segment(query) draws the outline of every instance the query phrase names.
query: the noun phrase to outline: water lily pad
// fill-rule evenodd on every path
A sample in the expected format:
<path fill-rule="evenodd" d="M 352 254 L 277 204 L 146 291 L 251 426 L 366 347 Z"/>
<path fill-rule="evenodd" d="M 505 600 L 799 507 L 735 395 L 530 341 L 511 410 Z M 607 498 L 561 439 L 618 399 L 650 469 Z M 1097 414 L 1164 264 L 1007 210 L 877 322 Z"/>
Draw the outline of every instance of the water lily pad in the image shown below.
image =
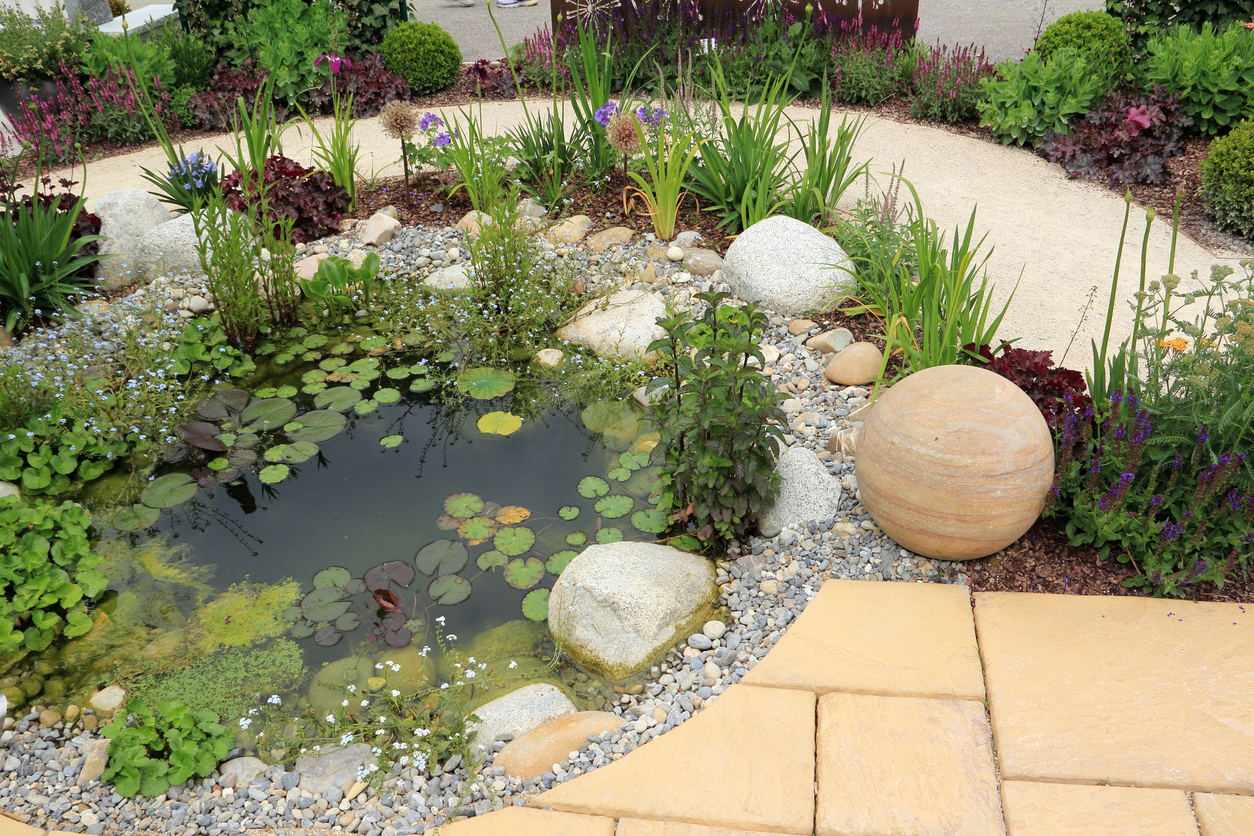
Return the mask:
<path fill-rule="evenodd" d="M 276 397 L 281 398 L 292 398 L 298 393 L 298 389 L 294 386 L 290 385 L 285 385 L 278 388 L 276 392 Z"/>
<path fill-rule="evenodd" d="M 286 352 L 278 353 L 273 357 L 272 362 L 277 365 L 285 365 L 291 363 L 295 359 L 292 353 Z"/>
<path fill-rule="evenodd" d="M 631 524 L 638 530 L 646 533 L 659 534 L 667 528 L 668 523 L 666 515 L 662 512 L 655 509 L 636 511 L 631 517 Z"/>
<path fill-rule="evenodd" d="M 461 524 L 462 520 L 447 514 L 440 514 L 437 518 L 436 524 L 439 529 L 447 531 L 455 531 Z"/>
<path fill-rule="evenodd" d="M 531 512 L 524 507 L 512 506 L 504 506 L 496 510 L 492 517 L 499 523 L 505 525 L 512 525 L 520 523 L 526 520 L 531 516 Z"/>
<path fill-rule="evenodd" d="M 273 398 L 277 392 L 276 387 L 266 387 L 255 391 L 254 396 L 258 398 Z"/>
<path fill-rule="evenodd" d="M 478 567 L 481 571 L 489 571 L 499 567 L 504 566 L 509 562 L 509 558 L 500 552 L 495 550 L 491 550 L 482 554 L 478 557 L 476 562 Z"/>
<path fill-rule="evenodd" d="M 573 520 L 579 516 L 581 510 L 578 506 L 568 505 L 559 509 L 558 513 L 561 518 L 568 521 Z"/>
<path fill-rule="evenodd" d="M 300 389 L 306 394 L 315 396 L 327 390 L 327 385 L 324 383 L 319 383 L 315 384 L 307 384 Z"/>
<path fill-rule="evenodd" d="M 336 620 L 334 625 L 336 629 L 345 632 L 355 630 L 360 624 L 358 613 L 347 612 Z"/>
<path fill-rule="evenodd" d="M 312 369 L 303 373 L 301 378 L 302 382 L 308 384 L 322 382 L 326 379 L 327 375 L 325 371 L 321 371 L 317 369 Z M 269 397 L 275 397 L 278 393 L 278 389 L 271 389 Z"/>
<path fill-rule="evenodd" d="M 220 431 L 216 425 L 207 422 L 197 421 L 191 421 L 180 425 L 176 428 L 180 436 L 188 445 L 212 452 L 222 452 L 228 450 L 228 444 L 217 437 Z"/>
<path fill-rule="evenodd" d="M 299 606 L 304 610 L 314 609 L 332 603 L 340 601 L 347 596 L 346 590 L 340 584 L 316 588 L 301 599 Z"/>
<path fill-rule="evenodd" d="M 522 612 L 527 619 L 537 622 L 547 622 L 549 607 L 549 600 L 551 592 L 549 589 L 537 589 L 526 594 L 522 601 Z"/>
<path fill-rule="evenodd" d="M 584 426 L 593 432 L 602 433 L 616 424 L 623 422 L 629 418 L 634 419 L 635 415 L 634 411 L 624 403 L 603 401 L 592 404 L 583 410 L 581 417 Z"/>
<path fill-rule="evenodd" d="M 346 427 L 347 419 L 341 412 L 330 410 L 317 410 L 303 414 L 300 420 L 303 425 L 300 429 L 288 433 L 288 437 L 294 441 L 319 443 L 324 442 L 340 434 Z"/>
<path fill-rule="evenodd" d="M 287 423 L 283 426 L 284 433 L 290 433 L 303 428 L 304 424 L 298 420 L 294 420 Z"/>
<path fill-rule="evenodd" d="M 482 367 L 467 370 L 458 377 L 456 384 L 458 390 L 476 399 L 484 400 L 502 396 L 513 389 L 516 381 L 515 376 L 506 370 Z"/>
<path fill-rule="evenodd" d="M 256 445 L 260 440 L 260 436 L 254 433 L 245 433 L 239 435 L 234 442 L 234 446 L 238 449 L 249 449 Z"/>
<path fill-rule="evenodd" d="M 337 355 L 342 355 L 351 354 L 355 349 L 353 344 L 346 342 L 340 342 L 329 349 L 329 353 Z"/>
<path fill-rule="evenodd" d="M 149 484 L 140 495 L 140 500 L 143 505 L 153 509 L 161 509 L 175 507 L 188 501 L 196 494 L 198 487 L 189 475 L 178 473 L 173 473 L 159 478 Z"/>
<path fill-rule="evenodd" d="M 428 391 L 434 388 L 436 384 L 435 381 L 425 378 L 420 378 L 411 382 L 409 388 L 411 392 L 419 393 Z"/>
<path fill-rule="evenodd" d="M 372 351 L 383 348 L 387 345 L 386 339 L 381 336 L 372 336 L 360 341 L 360 347 L 366 351 Z"/>
<path fill-rule="evenodd" d="M 377 409 L 378 403 L 372 399 L 364 399 L 355 404 L 353 408 L 354 412 L 358 415 L 365 415 Z"/>
<path fill-rule="evenodd" d="M 384 643 L 390 647 L 396 648 L 405 647 L 412 641 L 413 635 L 410 629 L 403 627 L 399 630 L 387 630 L 384 635 Z"/>
<path fill-rule="evenodd" d="M 201 399 L 197 404 L 196 411 L 201 417 L 211 421 L 226 419 L 231 413 L 239 413 L 245 409 L 249 402 L 251 396 L 244 390 L 223 387 L 218 389 L 211 395 Z"/>
<path fill-rule="evenodd" d="M 389 379 L 396 380 L 403 380 L 411 376 L 410 368 L 406 367 L 396 367 L 391 369 L 387 370 L 386 375 Z"/>
<path fill-rule="evenodd" d="M 346 361 L 340 357 L 330 357 L 319 361 L 319 368 L 327 372 L 331 372 L 345 365 Z"/>
<path fill-rule="evenodd" d="M 318 628 L 313 622 L 302 620 L 294 624 L 289 633 L 293 638 L 300 639 L 308 638 L 314 635 Z"/>
<path fill-rule="evenodd" d="M 532 547 L 535 541 L 535 534 L 531 529 L 521 526 L 504 527 L 497 532 L 493 540 L 493 544 L 497 550 L 510 557 L 520 555 Z"/>
<path fill-rule="evenodd" d="M 283 614 L 284 620 L 294 623 L 300 620 L 303 614 L 303 610 L 298 606 L 294 606 L 287 609 Z"/>
<path fill-rule="evenodd" d="M 285 464 L 274 464 L 262 469 L 258 475 L 258 477 L 263 484 L 275 484 L 284 480 L 290 473 L 290 468 Z"/>
<path fill-rule="evenodd" d="M 256 400 L 250 403 L 240 416 L 240 422 L 253 430 L 267 430 L 283 426 L 296 415 L 297 407 L 290 399 L 275 398 Z"/>
<path fill-rule="evenodd" d="M 314 406 L 318 409 L 328 409 L 343 413 L 363 399 L 363 395 L 358 391 L 346 386 L 338 386 L 326 390 L 315 397 Z"/>
<path fill-rule="evenodd" d="M 418 570 L 426 575 L 450 575 L 460 571 L 466 564 L 470 556 L 465 545 L 456 541 L 442 539 L 434 541 L 421 549 L 416 555 L 415 564 Z"/>
<path fill-rule="evenodd" d="M 352 579 L 350 571 L 344 567 L 334 566 L 322 570 L 315 575 L 312 581 L 314 589 L 331 588 L 341 588 Z"/>
<path fill-rule="evenodd" d="M 343 634 L 333 625 L 329 625 L 318 630 L 314 635 L 314 641 L 320 646 L 329 647 L 339 643 L 343 639 Z"/>
<path fill-rule="evenodd" d="M 113 516 L 112 526 L 120 532 L 129 532 L 145 528 L 155 524 L 159 517 L 159 511 L 142 504 L 138 504 L 123 509 Z"/>
<path fill-rule="evenodd" d="M 283 461 L 283 457 L 288 445 L 284 444 L 280 444 L 270 448 L 265 452 L 264 457 L 266 461 L 275 463 Z"/>
<path fill-rule="evenodd" d="M 378 590 L 386 587 L 393 581 L 403 587 L 408 587 L 415 577 L 415 568 L 405 561 L 391 561 L 379 565 L 367 571 L 364 580 L 366 587 L 372 591 Z"/>
<path fill-rule="evenodd" d="M 576 546 L 581 546 L 587 543 L 587 536 L 584 532 L 576 531 L 566 536 L 566 541 L 569 545 Z"/>
<path fill-rule="evenodd" d="M 545 571 L 545 564 L 537 558 L 530 557 L 511 560 L 504 570 L 504 578 L 512 586 L 519 589 L 528 589 L 534 586 L 543 578 Z"/>
<path fill-rule="evenodd" d="M 589 476 L 582 479 L 578 485 L 578 491 L 581 496 L 588 499 L 605 496 L 609 490 L 609 486 L 606 481 L 598 477 L 593 476 Z"/>
<path fill-rule="evenodd" d="M 315 334 L 308 336 L 302 341 L 302 345 L 308 349 L 315 349 L 326 345 L 328 339 L 325 335 L 319 334 Z"/>
<path fill-rule="evenodd" d="M 444 501 L 444 510 L 450 515 L 462 519 L 466 519 L 475 515 L 484 509 L 484 502 L 481 497 L 470 493 L 463 492 L 451 495 Z"/>
<path fill-rule="evenodd" d="M 634 506 L 634 501 L 631 497 L 623 495 L 605 496 L 595 504 L 595 510 L 602 515 L 612 519 L 622 517 L 629 513 Z"/>
<path fill-rule="evenodd" d="M 387 449 L 391 449 L 397 447 L 404 441 L 404 437 L 401 435 L 390 435 L 380 439 L 380 445 Z"/>
<path fill-rule="evenodd" d="M 545 564 L 546 571 L 558 576 L 578 554 L 572 550 L 564 550 L 555 553 L 549 557 Z"/>
<path fill-rule="evenodd" d="M 345 601 L 338 601 L 305 611 L 304 617 L 310 621 L 316 623 L 324 623 L 334 621 L 347 612 L 351 605 L 351 602 Z"/>
<path fill-rule="evenodd" d="M 619 528 L 613 527 L 608 527 L 602 529 L 597 532 L 596 539 L 598 543 L 605 544 L 623 540 L 623 533 Z"/>
<path fill-rule="evenodd" d="M 369 357 L 360 358 L 351 363 L 348 367 L 351 371 L 360 373 L 377 370 L 380 364 L 379 359 Z"/>
<path fill-rule="evenodd" d="M 354 377 L 349 382 L 349 386 L 353 389 L 359 391 L 363 391 L 369 388 L 372 384 L 370 380 L 358 377 Z M 375 403 L 372 399 L 371 403 Z"/>
<path fill-rule="evenodd" d="M 495 520 L 482 517 L 473 517 L 464 521 L 457 530 L 459 536 L 470 541 L 472 545 L 476 544 L 491 537 L 496 533 L 498 526 Z"/>
<path fill-rule="evenodd" d="M 435 579 L 428 588 L 428 593 L 437 604 L 448 606 L 460 603 L 468 598 L 472 591 L 472 584 L 462 577 L 454 575 L 445 575 Z"/>
<path fill-rule="evenodd" d="M 445 350 L 436 355 L 436 361 L 443 363 L 451 363 L 456 358 L 456 354 L 451 350 Z"/>
<path fill-rule="evenodd" d="M 616 467 L 607 472 L 607 477 L 612 480 L 620 482 L 624 482 L 631 478 L 632 471 L 623 467 Z"/>
<path fill-rule="evenodd" d="M 376 401 L 383 404 L 391 404 L 396 403 L 400 400 L 401 394 L 397 389 L 386 387 L 378 389 L 373 396 Z"/>
<path fill-rule="evenodd" d="M 226 470 L 229 466 L 229 462 L 227 458 L 223 457 L 216 457 L 208 462 L 207 462 L 206 467 L 213 471 L 221 471 Z"/>
<path fill-rule="evenodd" d="M 476 425 L 479 430 L 486 434 L 496 434 L 504 436 L 509 436 L 518 430 L 523 422 L 521 417 L 502 411 L 494 411 L 479 418 Z"/>

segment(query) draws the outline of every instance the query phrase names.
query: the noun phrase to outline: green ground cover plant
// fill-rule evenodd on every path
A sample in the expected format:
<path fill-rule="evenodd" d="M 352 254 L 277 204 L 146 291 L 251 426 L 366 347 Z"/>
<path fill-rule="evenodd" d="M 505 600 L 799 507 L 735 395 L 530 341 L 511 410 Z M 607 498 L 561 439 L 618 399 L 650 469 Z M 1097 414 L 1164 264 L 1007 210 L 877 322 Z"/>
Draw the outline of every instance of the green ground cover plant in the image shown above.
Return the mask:
<path fill-rule="evenodd" d="M 1149 40 L 1141 72 L 1146 86 L 1160 84 L 1167 90 L 1180 96 L 1181 107 L 1193 120 L 1192 131 L 1211 136 L 1228 131 L 1244 118 L 1254 117 L 1254 32 L 1239 23 L 1220 29 L 1207 22 L 1198 30 L 1182 25 Z"/>
<path fill-rule="evenodd" d="M 193 711 L 180 702 L 170 701 L 153 708 L 136 699 L 130 699 L 116 718 L 103 729 L 109 739 L 108 764 L 100 780 L 112 783 L 119 794 L 128 797 L 138 795 L 153 797 L 162 795 L 169 787 L 211 774 L 228 753 L 234 740 L 234 732 L 220 723 L 219 715 L 206 711 Z"/>

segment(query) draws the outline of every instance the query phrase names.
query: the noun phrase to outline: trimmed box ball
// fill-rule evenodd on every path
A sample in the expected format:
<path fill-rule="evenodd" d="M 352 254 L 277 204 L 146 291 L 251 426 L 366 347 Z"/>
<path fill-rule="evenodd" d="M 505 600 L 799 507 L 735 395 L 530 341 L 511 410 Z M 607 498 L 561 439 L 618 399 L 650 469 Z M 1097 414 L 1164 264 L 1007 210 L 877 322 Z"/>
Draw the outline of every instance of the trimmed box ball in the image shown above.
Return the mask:
<path fill-rule="evenodd" d="M 944 560 L 964 560 L 990 555 L 1013 543 L 1031 527 L 1042 511 L 1054 476 L 1054 447 L 1051 433 L 1038 408 L 1022 390 L 996 373 L 972 366 L 946 365 L 914 373 L 882 393 L 864 422 L 857 444 L 856 475 L 863 502 L 877 524 L 898 544 L 926 557 Z"/>
<path fill-rule="evenodd" d="M 450 35 L 435 23 L 413 21 L 400 24 L 388 31 L 380 47 L 387 68 L 403 77 L 410 87 L 413 95 L 427 95 L 448 87 L 455 79 L 462 60 L 460 49 Z"/>

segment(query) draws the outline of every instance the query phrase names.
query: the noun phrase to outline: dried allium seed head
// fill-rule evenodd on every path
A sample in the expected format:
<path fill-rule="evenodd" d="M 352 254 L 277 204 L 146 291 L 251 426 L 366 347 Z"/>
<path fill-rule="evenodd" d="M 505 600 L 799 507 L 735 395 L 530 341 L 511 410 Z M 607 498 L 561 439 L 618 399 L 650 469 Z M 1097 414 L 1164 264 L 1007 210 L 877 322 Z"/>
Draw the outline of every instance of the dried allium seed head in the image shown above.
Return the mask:
<path fill-rule="evenodd" d="M 640 151 L 640 140 L 636 128 L 636 122 L 635 117 L 627 113 L 619 113 L 610 119 L 606 127 L 609 141 L 612 147 L 624 155 L 631 155 Z"/>
<path fill-rule="evenodd" d="M 417 109 L 408 103 L 401 101 L 393 101 L 382 108 L 379 115 L 380 125 L 385 134 L 397 139 L 409 140 L 417 129 L 418 119 Z"/>

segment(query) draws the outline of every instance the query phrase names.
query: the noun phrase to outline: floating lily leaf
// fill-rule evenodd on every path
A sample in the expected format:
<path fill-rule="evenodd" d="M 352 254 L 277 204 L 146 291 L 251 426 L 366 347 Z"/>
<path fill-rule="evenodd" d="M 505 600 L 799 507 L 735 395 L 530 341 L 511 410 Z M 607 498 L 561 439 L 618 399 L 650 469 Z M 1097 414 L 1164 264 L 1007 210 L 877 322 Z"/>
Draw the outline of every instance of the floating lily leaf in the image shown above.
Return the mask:
<path fill-rule="evenodd" d="M 456 355 L 452 350 L 445 350 L 436 355 L 436 361 L 443 363 L 450 363 L 455 359 Z"/>
<path fill-rule="evenodd" d="M 277 354 L 273 357 L 272 362 L 278 365 L 285 365 L 292 362 L 295 358 L 291 353 L 284 352 Z"/>
<path fill-rule="evenodd" d="M 225 452 L 229 446 L 217 437 L 220 431 L 218 427 L 210 423 L 198 421 L 192 421 L 180 425 L 176 428 L 179 434 L 186 443 L 197 448 L 213 452 Z"/>
<path fill-rule="evenodd" d="M 285 433 L 291 433 L 304 427 L 304 424 L 298 420 L 294 420 L 284 425 L 283 429 Z"/>
<path fill-rule="evenodd" d="M 312 362 L 320 360 L 322 356 L 321 352 L 310 350 L 301 355 L 301 359 L 307 362 Z"/>
<path fill-rule="evenodd" d="M 315 397 L 314 406 L 318 409 L 328 409 L 343 413 L 363 399 L 360 392 L 349 387 L 338 386 L 326 390 Z"/>
<path fill-rule="evenodd" d="M 373 591 L 387 587 L 390 582 L 394 582 L 403 587 L 408 587 L 415 577 L 415 568 L 405 561 L 390 561 L 370 569 L 366 574 L 364 580 L 367 588 Z"/>
<path fill-rule="evenodd" d="M 356 613 L 348 612 L 343 615 L 335 621 L 335 628 L 345 632 L 355 630 L 360 624 L 359 617 Z"/>
<path fill-rule="evenodd" d="M 229 466 L 228 460 L 224 457 L 217 457 L 207 462 L 206 467 L 212 471 L 221 471 L 226 470 Z"/>
<path fill-rule="evenodd" d="M 301 463 L 318 454 L 319 450 L 319 446 L 311 441 L 302 440 L 286 446 L 286 451 L 282 460 L 288 463 Z"/>
<path fill-rule="evenodd" d="M 244 390 L 223 387 L 216 390 L 213 394 L 201 399 L 197 404 L 196 411 L 201 417 L 211 421 L 221 420 L 227 418 L 229 414 L 242 412 L 248 404 L 251 396 Z"/>
<path fill-rule="evenodd" d="M 521 526 L 506 527 L 497 532 L 493 540 L 493 544 L 497 550 L 510 557 L 520 555 L 532 547 L 535 541 L 535 534 L 531 529 Z"/>
<path fill-rule="evenodd" d="M 545 567 L 547 571 L 558 576 L 577 555 L 577 553 L 571 550 L 563 550 L 551 555 L 545 563 Z"/>
<path fill-rule="evenodd" d="M 323 382 L 327 376 L 325 372 L 317 369 L 312 369 L 307 371 L 303 374 L 301 379 L 303 383 L 307 384 Z M 269 390 L 273 393 L 270 397 L 276 396 L 279 390 Z"/>
<path fill-rule="evenodd" d="M 578 485 L 578 491 L 581 496 L 588 499 L 605 496 L 609 490 L 609 486 L 606 481 L 598 477 L 593 476 L 589 476 L 582 479 Z"/>
<path fill-rule="evenodd" d="M 465 566 L 469 558 L 467 547 L 460 542 L 449 540 L 437 540 L 422 548 L 416 555 L 415 564 L 418 570 L 424 574 L 440 576 L 454 574 Z"/>
<path fill-rule="evenodd" d="M 238 449 L 248 449 L 256 445 L 260 440 L 260 436 L 254 433 L 245 433 L 240 435 L 235 439 L 234 446 Z"/>
<path fill-rule="evenodd" d="M 317 410 L 303 414 L 300 420 L 303 425 L 300 429 L 287 433 L 290 439 L 297 442 L 303 442 L 322 443 L 340 434 L 346 427 L 347 419 L 341 412 L 330 410 Z"/>
<path fill-rule="evenodd" d="M 329 349 L 330 354 L 340 355 L 344 355 L 352 353 L 355 350 L 353 344 L 346 342 L 341 342 Z"/>
<path fill-rule="evenodd" d="M 308 329 L 301 326 L 295 326 L 288 330 L 288 337 L 295 339 L 299 339 L 304 337 L 309 333 Z"/>
<path fill-rule="evenodd" d="M 221 441 L 229 447 L 235 443 L 237 436 L 233 433 L 221 433 L 216 436 L 217 439 Z"/>
<path fill-rule="evenodd" d="M 376 409 L 379 403 L 372 399 L 364 399 L 355 404 L 353 408 L 354 412 L 359 415 L 364 415 L 368 414 Z"/>
<path fill-rule="evenodd" d="M 283 614 L 283 618 L 288 621 L 294 623 L 300 620 L 303 614 L 303 610 L 298 606 L 294 606 L 287 609 Z"/>
<path fill-rule="evenodd" d="M 464 521 L 457 530 L 459 536 L 471 541 L 472 545 L 492 537 L 496 532 L 498 527 L 496 521 L 482 517 L 473 517 Z"/>
<path fill-rule="evenodd" d="M 495 520 L 499 523 L 505 525 L 512 525 L 520 523 L 528 519 L 532 515 L 529 510 L 519 506 L 505 506 L 498 509 L 493 515 Z"/>
<path fill-rule="evenodd" d="M 366 589 L 365 583 L 363 579 L 354 578 L 344 585 L 343 590 L 345 595 L 355 595 L 364 592 Z"/>
<path fill-rule="evenodd" d="M 258 398 L 273 398 L 277 392 L 277 389 L 273 387 L 266 387 L 255 391 L 254 396 Z"/>
<path fill-rule="evenodd" d="M 313 578 L 312 582 L 314 589 L 331 588 L 341 588 L 352 579 L 350 571 L 344 567 L 334 566 L 320 571 Z"/>
<path fill-rule="evenodd" d="M 387 449 L 391 449 L 397 447 L 404 441 L 404 437 L 401 435 L 390 435 L 380 439 L 380 445 Z"/>
<path fill-rule="evenodd" d="M 576 531 L 566 536 L 566 541 L 569 545 L 576 546 L 581 546 L 587 543 L 587 535 L 583 532 Z"/>
<path fill-rule="evenodd" d="M 458 390 L 476 399 L 484 400 L 502 396 L 513 389 L 516 381 L 515 376 L 508 371 L 484 367 L 466 370 L 457 378 L 456 385 Z"/>
<path fill-rule="evenodd" d="M 455 531 L 461 524 L 462 520 L 448 514 L 443 514 L 438 517 L 436 522 L 439 529 L 449 531 Z"/>
<path fill-rule="evenodd" d="M 500 552 L 495 550 L 490 550 L 480 555 L 477 560 L 477 566 L 482 571 L 489 571 L 505 565 L 509 562 L 509 558 Z"/>
<path fill-rule="evenodd" d="M 522 612 L 527 619 L 538 622 L 546 621 L 548 617 L 550 589 L 537 589 L 526 594 L 522 601 Z"/>
<path fill-rule="evenodd" d="M 318 629 L 316 625 L 311 622 L 302 620 L 293 625 L 290 634 L 293 638 L 302 639 L 311 637 Z"/>
<path fill-rule="evenodd" d="M 218 482 L 230 482 L 238 478 L 240 474 L 240 471 L 238 467 L 233 467 L 217 474 Z"/>
<path fill-rule="evenodd" d="M 191 499 L 196 494 L 198 487 L 189 475 L 179 473 L 173 473 L 159 478 L 149 484 L 140 495 L 140 500 L 143 505 L 153 509 L 161 509 L 174 507 L 182 504 Z"/>
<path fill-rule="evenodd" d="M 367 379 L 358 377 L 353 379 L 349 382 L 349 386 L 355 390 L 363 392 L 371 386 L 372 382 Z M 372 400 L 371 403 L 378 403 Z"/>
<path fill-rule="evenodd" d="M 339 601 L 305 611 L 304 617 L 310 621 L 316 623 L 324 623 L 334 621 L 347 612 L 352 603 L 345 601 Z"/>
<path fill-rule="evenodd" d="M 603 401 L 592 404 L 583 410 L 581 417 L 584 426 L 593 432 L 600 433 L 629 418 L 634 419 L 635 415 L 633 409 L 622 402 L 607 402 Z"/>
<path fill-rule="evenodd" d="M 318 383 L 316 384 L 308 384 L 302 387 L 301 391 L 310 395 L 317 395 L 327 390 L 327 387 L 325 383 Z"/>
<path fill-rule="evenodd" d="M 383 348 L 387 345 L 386 338 L 379 336 L 372 336 L 360 341 L 360 347 L 366 351 L 371 351 Z"/>
<path fill-rule="evenodd" d="M 270 448 L 265 452 L 264 457 L 266 461 L 273 462 L 281 462 L 288 446 L 284 443 Z"/>
<path fill-rule="evenodd" d="M 511 560 L 506 566 L 503 573 L 506 581 L 512 586 L 519 589 L 528 589 L 534 586 L 543 578 L 545 571 L 545 564 L 537 558 L 531 557 Z"/>
<path fill-rule="evenodd" d="M 217 485 L 219 481 L 216 474 L 207 467 L 192 470 L 189 475 L 195 480 L 198 487 L 202 489 L 208 489 Z"/>
<path fill-rule="evenodd" d="M 496 434 L 504 436 L 508 436 L 517 431 L 523 423 L 521 417 L 502 411 L 494 411 L 479 418 L 476 425 L 479 430 L 486 434 Z"/>
<path fill-rule="evenodd" d="M 327 344 L 327 336 L 320 334 L 313 334 L 308 336 L 302 341 L 302 345 L 306 348 L 311 349 L 319 348 Z"/>
<path fill-rule="evenodd" d="M 292 398 L 298 393 L 298 389 L 294 386 L 289 385 L 285 385 L 278 388 L 276 394 L 277 398 Z"/>
<path fill-rule="evenodd" d="M 292 401 L 280 398 L 271 398 L 253 401 L 240 415 L 240 421 L 254 430 L 266 430 L 283 426 L 296 415 L 297 407 Z"/>
<path fill-rule="evenodd" d="M 343 639 L 343 634 L 333 625 L 329 625 L 318 630 L 314 635 L 314 641 L 320 646 L 329 647 L 339 643 Z"/>
<path fill-rule="evenodd" d="M 474 516 L 484 509 L 484 502 L 478 495 L 463 492 L 451 495 L 444 501 L 444 509 L 449 515 L 463 519 Z"/>
<path fill-rule="evenodd" d="M 413 635 L 409 629 L 405 628 L 397 630 L 389 630 L 384 635 L 384 643 L 391 647 L 396 648 L 405 647 L 412 641 Z"/>
<path fill-rule="evenodd" d="M 299 606 L 305 610 L 314 609 L 332 603 L 340 601 L 346 597 L 346 592 L 340 585 L 316 588 L 301 599 Z"/>
<path fill-rule="evenodd" d="M 425 378 L 420 378 L 411 382 L 409 388 L 411 392 L 419 393 L 431 390 L 436 386 L 435 381 Z"/>
<path fill-rule="evenodd" d="M 410 368 L 406 367 L 396 367 L 391 369 L 387 370 L 386 374 L 389 379 L 396 380 L 403 380 L 411 376 Z"/>
<path fill-rule="evenodd" d="M 631 497 L 623 495 L 605 496 L 596 502 L 595 509 L 599 514 L 612 519 L 624 516 L 630 512 L 634 505 L 634 501 Z"/>
<path fill-rule="evenodd" d="M 559 509 L 558 513 L 561 518 L 568 521 L 573 520 L 579 516 L 581 510 L 578 506 L 568 505 Z M 587 477 L 591 479 L 596 477 Z"/>
<path fill-rule="evenodd" d="M 662 512 L 655 509 L 638 511 L 631 515 L 631 523 L 637 530 L 647 533 L 658 534 L 665 530 L 668 523 L 666 515 Z"/>
<path fill-rule="evenodd" d="M 384 387 L 377 390 L 373 396 L 376 401 L 383 404 L 391 404 L 396 403 L 400 400 L 401 394 L 397 389 Z"/>
<path fill-rule="evenodd" d="M 159 517 L 159 511 L 142 504 L 138 504 L 123 509 L 113 516 L 112 526 L 120 532 L 128 532 L 146 528 L 156 523 Z"/>
<path fill-rule="evenodd" d="M 620 482 L 624 482 L 631 478 L 632 471 L 623 467 L 617 467 L 610 470 L 607 475 L 609 479 Z"/>
<path fill-rule="evenodd" d="M 319 368 L 326 372 L 331 372 L 345 365 L 346 361 L 342 358 L 338 357 L 330 357 L 319 361 Z"/>
<path fill-rule="evenodd" d="M 393 592 L 386 588 L 374 588 L 371 593 L 374 600 L 380 608 L 390 613 L 395 613 L 401 609 L 401 602 Z"/>
<path fill-rule="evenodd" d="M 647 452 L 640 452 L 636 453 L 628 452 L 620 455 L 619 460 L 620 466 L 632 471 L 635 471 L 647 466 L 649 464 L 650 456 Z"/>
<path fill-rule="evenodd" d="M 290 474 L 290 468 L 284 464 L 275 464 L 263 468 L 257 476 L 263 484 L 275 484 L 284 480 Z"/>
<path fill-rule="evenodd" d="M 597 532 L 596 539 L 598 543 L 605 544 L 623 540 L 623 532 L 618 528 L 614 527 L 602 528 Z"/>
<path fill-rule="evenodd" d="M 459 576 L 453 575 L 445 575 L 435 579 L 428 588 L 428 593 L 437 604 L 448 606 L 460 603 L 468 598 L 472 591 L 472 586 L 469 581 Z"/>
<path fill-rule="evenodd" d="M 351 363 L 348 367 L 351 371 L 360 373 L 377 370 L 381 362 L 375 358 L 369 357 L 364 358 L 360 358 Z"/>

